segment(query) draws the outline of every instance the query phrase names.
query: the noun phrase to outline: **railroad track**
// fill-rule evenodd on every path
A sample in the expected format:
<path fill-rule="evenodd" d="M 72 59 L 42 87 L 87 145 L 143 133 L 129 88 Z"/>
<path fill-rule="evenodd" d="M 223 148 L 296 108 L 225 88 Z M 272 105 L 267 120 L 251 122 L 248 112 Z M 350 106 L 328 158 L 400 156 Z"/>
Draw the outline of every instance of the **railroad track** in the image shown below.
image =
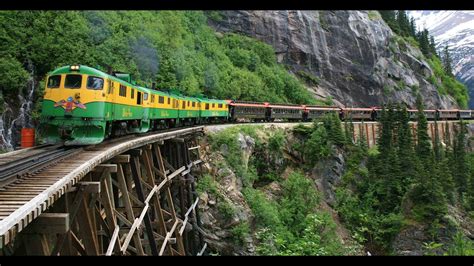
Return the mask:
<path fill-rule="evenodd" d="M 20 157 L 0 164 L 0 189 L 2 189 L 10 184 L 15 182 L 24 177 L 32 174 L 48 167 L 49 165 L 58 163 L 60 161 L 80 152 L 83 148 L 71 147 L 65 147 L 61 145 L 47 147 L 49 149 L 34 149 L 21 155 Z"/>
<path fill-rule="evenodd" d="M 7 177 L 8 168 L 16 169 L 14 175 L 19 176 L 18 166 L 24 168 L 21 178 L 10 178 L 11 182 L 0 190 L 0 249 L 8 243 L 21 231 L 37 217 L 45 211 L 69 189 L 78 182 L 88 173 L 98 165 L 128 150 L 150 143 L 202 131 L 202 126 L 173 129 L 163 131 L 123 137 L 106 141 L 100 144 L 83 147 L 57 147 L 54 152 L 48 147 L 48 159 L 41 162 L 33 160 L 33 156 L 21 156 L 21 160 L 29 165 L 22 166 L 17 159 L 6 163 L 0 163 L 0 169 Z M 38 157 L 46 157 L 44 152 Z M 17 168 L 12 168 L 14 163 Z"/>

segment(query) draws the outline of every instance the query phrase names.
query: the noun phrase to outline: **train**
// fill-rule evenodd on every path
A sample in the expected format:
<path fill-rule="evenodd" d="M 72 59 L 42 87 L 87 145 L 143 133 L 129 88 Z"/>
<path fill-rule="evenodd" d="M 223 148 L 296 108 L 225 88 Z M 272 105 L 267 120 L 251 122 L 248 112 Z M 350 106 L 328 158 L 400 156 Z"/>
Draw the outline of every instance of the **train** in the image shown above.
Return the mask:
<path fill-rule="evenodd" d="M 46 143 L 63 143 L 67 145 L 91 145 L 100 143 L 109 138 L 136 133 L 142 133 L 170 128 L 203 124 L 221 123 L 245 121 L 265 122 L 280 121 L 310 121 L 321 117 L 329 113 L 337 113 L 341 120 L 368 121 L 376 121 L 380 116 L 381 108 L 376 107 L 366 108 L 346 108 L 334 106 L 324 106 L 289 104 L 213 99 L 202 96 L 193 97 L 184 95 L 176 90 L 157 89 L 153 84 L 151 89 L 137 85 L 130 74 L 110 71 L 105 72 L 89 66 L 73 64 L 58 68 L 47 74 L 40 121 L 40 126 Z M 470 110 L 459 110 L 423 110 L 429 120 L 458 119 L 473 119 L 474 112 Z M 410 118 L 415 120 L 417 111 L 409 109 Z"/>

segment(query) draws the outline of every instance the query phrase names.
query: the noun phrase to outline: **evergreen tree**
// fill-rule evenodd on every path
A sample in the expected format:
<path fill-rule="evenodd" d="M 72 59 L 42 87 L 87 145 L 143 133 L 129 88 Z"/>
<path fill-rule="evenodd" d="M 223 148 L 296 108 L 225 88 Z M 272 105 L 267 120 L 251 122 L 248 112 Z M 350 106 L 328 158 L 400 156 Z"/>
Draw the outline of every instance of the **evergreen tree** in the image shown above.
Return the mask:
<path fill-rule="evenodd" d="M 452 65 L 452 61 L 451 56 L 449 51 L 449 47 L 450 46 L 446 45 L 443 51 L 443 66 L 445 71 L 448 75 L 453 76 Z"/>
<path fill-rule="evenodd" d="M 384 105 L 382 108 L 380 120 L 379 133 L 379 137 L 378 144 L 380 153 L 386 155 L 391 148 L 392 144 L 392 127 L 390 118 Z"/>
<path fill-rule="evenodd" d="M 416 31 L 417 33 L 415 19 L 413 18 L 411 18 L 410 21 L 410 35 L 415 38 L 416 38 Z"/>
<path fill-rule="evenodd" d="M 417 155 L 421 162 L 424 166 L 428 163 L 431 157 L 431 147 L 430 140 L 429 136 L 427 132 L 428 128 L 428 124 L 427 119 L 424 113 L 424 108 L 421 96 L 419 93 L 417 96 L 416 102 L 418 110 L 417 119 L 417 142 L 416 151 Z"/>
<path fill-rule="evenodd" d="M 329 140 L 333 142 L 335 144 L 339 146 L 343 146 L 345 143 L 345 135 L 343 132 L 342 125 L 338 115 L 332 113 L 325 116 L 323 122 L 326 129 L 329 135 Z"/>
<path fill-rule="evenodd" d="M 400 30 L 398 24 L 396 20 L 396 12 L 393 10 L 379 10 L 379 12 L 380 14 L 383 19 L 392 30 L 393 31 L 398 34 L 401 32 L 399 32 Z"/>
<path fill-rule="evenodd" d="M 414 154 L 413 145 L 412 135 L 410 125 L 410 120 L 409 113 L 404 105 L 400 110 L 399 119 L 399 123 L 397 135 L 398 135 L 398 157 L 402 159 L 400 159 L 400 169 L 404 170 L 400 174 L 402 193 L 405 193 L 409 186 L 413 181 L 416 175 L 415 161 L 416 159 Z"/>
<path fill-rule="evenodd" d="M 350 144 L 354 143 L 353 139 L 354 131 L 354 126 L 353 122 L 352 117 L 350 117 L 348 123 L 347 120 L 344 124 L 345 132 L 346 143 Z"/>
<path fill-rule="evenodd" d="M 400 29 L 400 35 L 405 36 L 410 36 L 411 29 L 410 28 L 410 22 L 406 13 L 406 11 L 399 10 L 397 13 L 397 22 Z"/>
<path fill-rule="evenodd" d="M 418 41 L 420 45 L 420 49 L 425 56 L 429 58 L 431 55 L 430 50 L 429 33 L 427 29 L 425 29 L 418 33 Z"/>
<path fill-rule="evenodd" d="M 430 50 L 431 54 L 434 54 L 432 55 L 438 56 L 436 49 L 436 44 L 433 36 L 430 36 Z"/>
<path fill-rule="evenodd" d="M 469 170 L 469 166 L 466 151 L 466 129 L 465 125 L 461 119 L 458 127 L 453 145 L 453 161 L 454 167 L 452 167 L 452 173 L 457 189 L 459 195 L 461 199 L 467 191 L 468 184 L 468 180 L 470 175 Z"/>
<path fill-rule="evenodd" d="M 438 177 L 441 181 L 443 185 L 443 189 L 447 199 L 450 204 L 455 204 L 455 198 L 456 187 L 453 178 L 451 168 L 452 160 L 452 152 L 448 145 L 445 151 L 445 155 L 442 161 L 438 164 L 439 166 L 440 171 L 439 173 L 439 177 Z"/>

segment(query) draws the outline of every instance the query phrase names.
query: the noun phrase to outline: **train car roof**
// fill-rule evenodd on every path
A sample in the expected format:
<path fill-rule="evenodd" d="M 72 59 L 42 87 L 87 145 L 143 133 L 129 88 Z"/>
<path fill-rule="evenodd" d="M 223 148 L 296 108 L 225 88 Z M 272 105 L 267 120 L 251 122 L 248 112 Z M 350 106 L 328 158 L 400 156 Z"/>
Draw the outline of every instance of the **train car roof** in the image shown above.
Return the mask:
<path fill-rule="evenodd" d="M 238 106 L 255 107 L 267 107 L 267 104 L 261 103 L 246 103 L 233 102 L 229 103 L 230 105 L 234 106 Z"/>
<path fill-rule="evenodd" d="M 281 104 L 269 104 L 268 107 L 274 107 L 290 109 L 303 109 L 305 108 L 301 105 L 293 105 L 289 104 L 291 105 Z"/>
<path fill-rule="evenodd" d="M 374 109 L 372 108 L 342 108 L 343 110 L 358 111 L 371 111 Z"/>
<path fill-rule="evenodd" d="M 52 75 L 69 74 L 80 74 L 91 75 L 103 78 L 107 78 L 120 83 L 126 85 L 130 87 L 138 88 L 139 86 L 130 83 L 124 80 L 112 75 L 106 73 L 102 71 L 88 66 L 82 65 L 78 65 L 80 69 L 76 70 L 71 70 L 71 66 L 74 66 L 72 65 L 68 65 L 57 68 L 47 74 L 50 76 Z M 145 87 L 141 87 L 139 88 L 143 88 Z"/>
<path fill-rule="evenodd" d="M 72 70 L 70 69 L 72 65 L 68 65 L 66 66 L 60 67 L 48 73 L 50 75 L 64 74 L 77 73 L 91 75 L 100 76 L 98 77 L 108 78 L 110 75 L 104 72 L 94 68 L 83 65 L 79 65 L 79 69 L 77 70 Z"/>
<path fill-rule="evenodd" d="M 338 110 L 342 109 L 340 107 L 332 106 L 322 106 L 310 105 L 306 105 L 305 108 L 311 110 Z"/>
<path fill-rule="evenodd" d="M 205 98 L 201 97 L 196 97 L 197 100 L 201 102 L 210 103 L 227 104 L 228 104 L 228 101 L 224 100 L 214 99 Z"/>
<path fill-rule="evenodd" d="M 423 111 L 427 112 L 436 112 L 436 110 L 432 109 L 427 109 Z M 409 109 L 407 111 L 412 112 L 416 112 L 419 110 L 417 109 Z"/>

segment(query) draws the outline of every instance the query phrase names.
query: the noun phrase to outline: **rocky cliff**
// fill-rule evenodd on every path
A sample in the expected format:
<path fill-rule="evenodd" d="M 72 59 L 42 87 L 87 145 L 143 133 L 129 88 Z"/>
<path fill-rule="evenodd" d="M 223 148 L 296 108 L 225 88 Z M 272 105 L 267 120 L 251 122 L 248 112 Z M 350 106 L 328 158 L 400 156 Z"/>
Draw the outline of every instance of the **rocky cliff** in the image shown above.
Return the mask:
<path fill-rule="evenodd" d="M 425 61 L 419 49 L 413 47 L 395 35 L 376 11 L 222 11 L 219 17 L 210 20 L 209 24 L 219 32 L 233 32 L 257 38 L 273 46 L 276 50 L 278 61 L 287 65 L 290 71 L 308 81 L 308 88 L 317 98 L 333 98 L 336 103 L 348 106 L 376 106 L 388 101 L 401 101 L 413 106 L 415 101 L 414 93 L 419 90 L 424 98 L 428 108 L 439 107 L 444 109 L 458 106 L 452 97 L 439 94 L 436 89 L 428 80 L 434 73 Z"/>

